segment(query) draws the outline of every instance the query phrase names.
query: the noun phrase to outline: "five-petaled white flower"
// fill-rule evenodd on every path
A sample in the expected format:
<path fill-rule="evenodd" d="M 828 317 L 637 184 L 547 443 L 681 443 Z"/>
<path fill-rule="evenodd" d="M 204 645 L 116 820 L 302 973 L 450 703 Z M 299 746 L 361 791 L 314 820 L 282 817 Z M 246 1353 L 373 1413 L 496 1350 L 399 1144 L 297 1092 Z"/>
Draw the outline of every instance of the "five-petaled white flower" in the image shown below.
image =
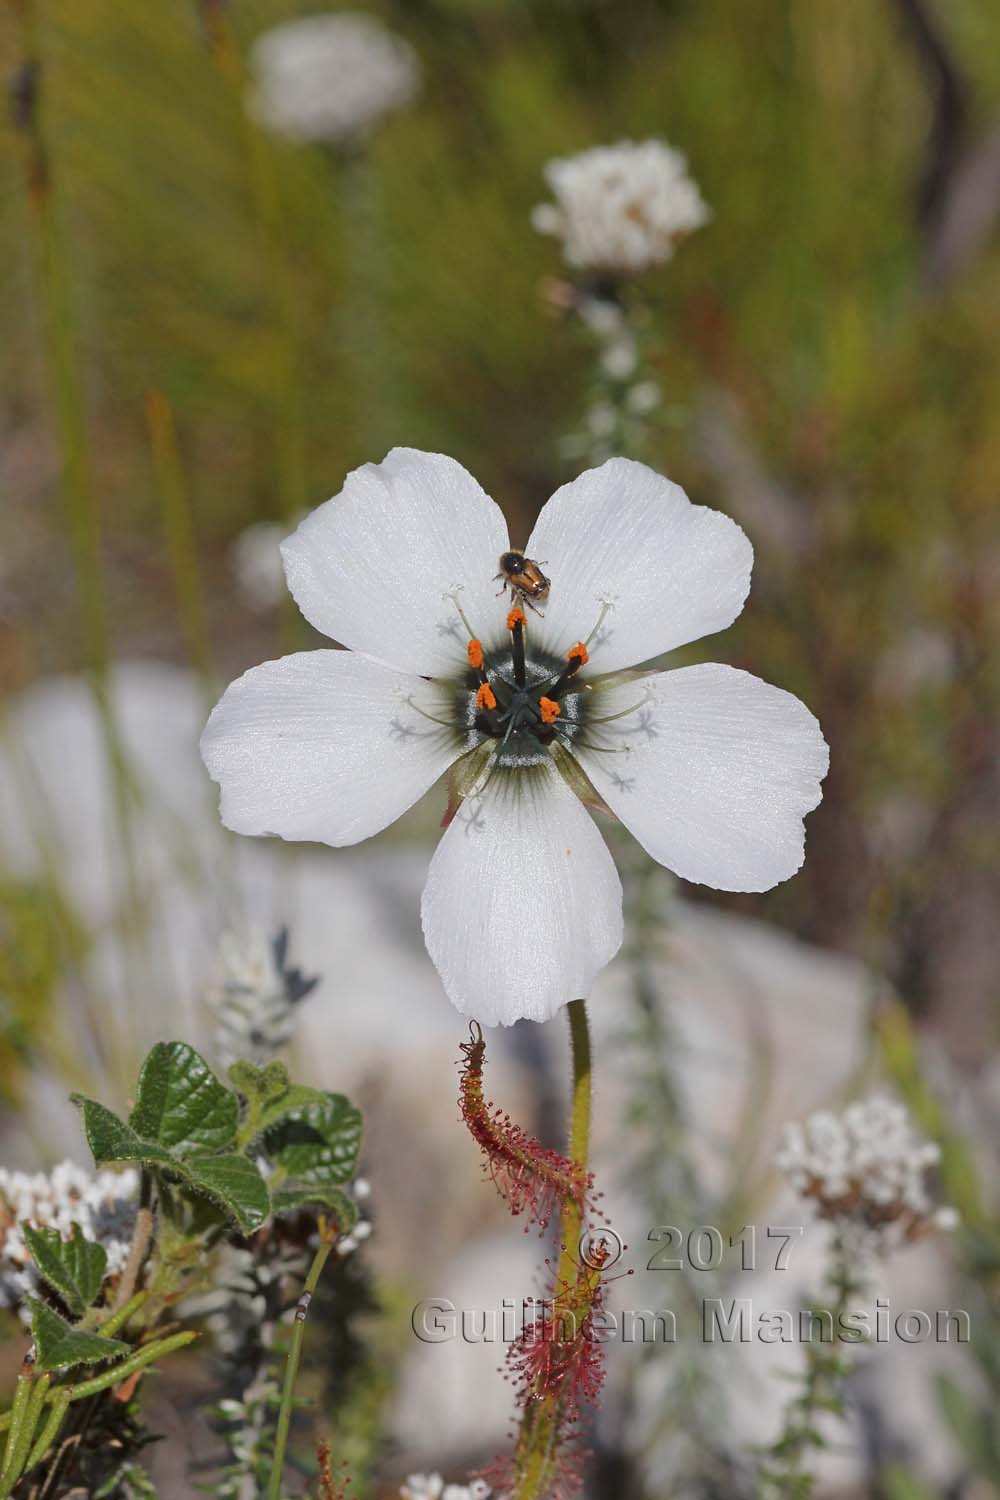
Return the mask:
<path fill-rule="evenodd" d="M 627 141 L 589 149 L 571 156 L 548 161 L 543 172 L 556 202 L 538 205 L 531 214 L 534 229 L 560 239 L 567 264 L 576 269 L 621 275 L 638 273 L 670 259 L 677 239 L 704 225 L 711 216 L 696 183 L 688 174 L 686 156 L 662 141 L 654 139 L 638 143 Z"/>
<path fill-rule="evenodd" d="M 817 804 L 829 756 L 816 719 L 795 697 L 731 667 L 707 664 L 656 673 L 638 665 L 730 624 L 740 612 L 749 588 L 753 549 L 730 518 L 690 502 L 680 488 L 640 463 L 616 458 L 562 486 L 543 508 L 525 550 L 552 580 L 543 615 L 497 596 L 498 557 L 510 547 L 503 513 L 462 466 L 445 456 L 395 448 L 382 464 L 362 466 L 282 544 L 289 587 L 308 621 L 349 650 L 312 650 L 258 666 L 228 687 L 201 739 L 205 763 L 222 790 L 221 819 L 237 832 L 349 846 L 383 830 L 449 770 L 450 818 L 429 870 L 421 908 L 426 944 L 453 1004 L 487 1024 L 549 1019 L 562 1004 L 585 994 L 622 943 L 622 894 L 616 867 L 583 801 L 611 809 L 653 857 L 686 879 L 729 890 L 762 891 L 789 877 L 803 861 L 803 815 Z"/>

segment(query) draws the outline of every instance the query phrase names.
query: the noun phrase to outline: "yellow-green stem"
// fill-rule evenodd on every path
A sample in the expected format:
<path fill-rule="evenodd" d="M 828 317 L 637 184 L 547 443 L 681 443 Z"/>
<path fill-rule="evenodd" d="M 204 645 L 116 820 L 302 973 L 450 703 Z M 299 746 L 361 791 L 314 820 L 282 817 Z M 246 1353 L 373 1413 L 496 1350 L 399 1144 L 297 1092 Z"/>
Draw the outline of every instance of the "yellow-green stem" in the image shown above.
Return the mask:
<path fill-rule="evenodd" d="M 326 1262 L 337 1241 L 337 1225 L 326 1224 L 320 1220 L 320 1242 L 309 1269 L 295 1313 L 286 1365 L 282 1395 L 276 1430 L 274 1455 L 267 1495 L 269 1500 L 280 1500 L 285 1457 L 294 1402 L 294 1392 L 301 1357 L 307 1311 Z"/>
<path fill-rule="evenodd" d="M 547 1395 L 540 1401 L 528 1403 L 524 1411 L 515 1460 L 515 1479 L 511 1500 L 544 1500 L 555 1474 L 561 1413 L 559 1395 Z M 569 1003 L 568 1012 L 571 1044 L 572 1086 L 568 1155 L 586 1171 L 589 1155 L 591 1104 L 591 1053 L 589 1027 L 585 1000 L 579 999 Z M 574 1284 L 577 1277 L 581 1237 L 584 1225 L 584 1207 L 581 1201 L 568 1196 L 564 1203 L 559 1223 L 560 1247 L 554 1286 L 554 1300 L 558 1298 L 560 1289 Z"/>
<path fill-rule="evenodd" d="M 171 405 L 163 392 L 154 390 L 146 395 L 146 417 L 177 602 L 189 656 L 201 679 L 207 700 L 214 703 L 215 687 L 211 648 L 191 499 L 183 464 Z"/>

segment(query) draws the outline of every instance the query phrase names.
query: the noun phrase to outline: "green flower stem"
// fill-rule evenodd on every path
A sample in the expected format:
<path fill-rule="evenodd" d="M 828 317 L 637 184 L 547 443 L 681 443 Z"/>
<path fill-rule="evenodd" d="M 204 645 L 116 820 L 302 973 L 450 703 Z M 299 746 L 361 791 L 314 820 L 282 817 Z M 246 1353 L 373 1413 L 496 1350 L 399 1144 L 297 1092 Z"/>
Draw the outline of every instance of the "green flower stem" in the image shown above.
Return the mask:
<path fill-rule="evenodd" d="M 205 695 L 211 705 L 215 701 L 216 689 L 204 591 L 195 532 L 191 496 L 184 471 L 171 404 L 163 392 L 153 390 L 146 395 L 146 418 L 177 601 L 189 657 L 200 677 Z"/>
<path fill-rule="evenodd" d="M 20 1471 L 17 1461 L 19 1453 L 30 1442 L 31 1430 L 27 1428 L 27 1419 L 33 1396 L 34 1376 L 30 1370 L 23 1371 L 18 1377 L 14 1398 L 10 1414 L 10 1430 L 5 1451 L 3 1467 L 0 1477 L 0 1496 L 7 1496 Z"/>
<path fill-rule="evenodd" d="M 52 1399 L 52 1405 L 44 1426 L 37 1437 L 24 1468 L 29 1471 L 42 1462 L 58 1435 L 69 1411 L 69 1391 L 57 1391 Z"/>
<path fill-rule="evenodd" d="M 29 1472 L 46 1455 L 57 1439 L 70 1404 L 70 1392 L 65 1389 L 60 1389 L 54 1395 L 48 1417 L 40 1432 L 24 1467 Z"/>
<path fill-rule="evenodd" d="M 121 1306 L 115 1309 L 106 1320 L 98 1324 L 101 1334 L 110 1338 L 126 1325 L 134 1313 L 138 1311 L 149 1297 L 149 1292 L 144 1290 L 135 1293 L 132 1297 Z"/>
<path fill-rule="evenodd" d="M 287 238 L 286 219 L 281 202 L 278 166 L 272 144 L 249 116 L 246 106 L 248 86 L 244 60 L 231 24 L 221 7 L 212 7 L 208 29 L 213 57 L 242 122 L 244 158 L 275 341 L 269 396 L 275 444 L 276 485 L 281 518 L 289 527 L 307 502 L 306 384 L 303 372 L 302 343 L 295 274 Z M 289 651 L 302 643 L 304 626 L 289 594 L 283 602 L 280 626 L 283 644 Z"/>
<path fill-rule="evenodd" d="M 286 1450 L 294 1401 L 294 1390 L 303 1347 L 305 1323 L 309 1304 L 317 1286 L 324 1267 L 338 1237 L 337 1225 L 320 1219 L 320 1242 L 309 1269 L 295 1313 L 291 1339 L 286 1364 L 284 1382 L 275 1438 L 274 1454 L 266 1500 L 280 1500 Z"/>
<path fill-rule="evenodd" d="M 137 934 L 143 931 L 143 903 L 133 839 L 132 813 L 135 785 L 114 709 L 108 680 L 111 657 L 108 594 L 104 578 L 99 507 L 91 464 L 79 342 L 69 268 L 71 258 L 60 215 L 44 111 L 46 87 L 44 76 L 23 128 L 25 179 L 44 334 L 51 378 L 67 508 L 67 528 L 80 604 L 81 638 L 100 730 L 112 777 L 118 840 L 124 874 L 126 926 Z M 36 0 L 23 0 L 18 11 L 23 67 L 44 68 Z M 118 1026 L 112 1029 L 112 1043 L 121 1054 L 121 1068 L 129 1050 Z"/>
<path fill-rule="evenodd" d="M 67 1405 L 99 1393 L 122 1382 L 138 1371 L 157 1360 L 193 1342 L 199 1336 L 195 1330 L 186 1330 L 144 1346 L 122 1362 L 115 1365 L 100 1375 L 76 1384 L 47 1391 L 43 1405 L 64 1399 Z M 0 1415 L 0 1431 L 15 1427 L 17 1406 L 21 1389 L 20 1380 L 11 1411 Z M 8 1451 L 12 1440 L 8 1439 Z"/>
<path fill-rule="evenodd" d="M 515 1460 L 516 1477 L 511 1500 L 542 1500 L 549 1490 L 555 1473 L 559 1431 L 560 1408 L 558 1396 L 546 1395 L 541 1401 L 528 1403 L 524 1411 Z M 579 998 L 568 1005 L 572 1068 L 572 1091 L 568 1155 L 586 1170 L 589 1156 L 591 1105 L 591 1047 L 586 1002 Z M 555 1292 L 576 1282 L 579 1262 L 579 1248 L 583 1225 L 583 1205 L 575 1199 L 567 1197 L 560 1218 L 560 1253 L 556 1271 Z"/>
<path fill-rule="evenodd" d="M 812 1452 L 824 1446 L 824 1437 L 817 1427 L 817 1420 L 822 1413 L 844 1416 L 840 1389 L 850 1365 L 836 1349 L 843 1318 L 863 1288 L 851 1265 L 850 1247 L 839 1236 L 833 1250 L 833 1263 L 830 1280 L 835 1296 L 832 1302 L 833 1344 L 810 1340 L 805 1347 L 806 1366 L 802 1376 L 800 1392 L 787 1407 L 781 1436 L 769 1451 L 761 1472 L 758 1493 L 762 1500 L 798 1500 L 810 1494 L 814 1480 L 809 1468 Z"/>

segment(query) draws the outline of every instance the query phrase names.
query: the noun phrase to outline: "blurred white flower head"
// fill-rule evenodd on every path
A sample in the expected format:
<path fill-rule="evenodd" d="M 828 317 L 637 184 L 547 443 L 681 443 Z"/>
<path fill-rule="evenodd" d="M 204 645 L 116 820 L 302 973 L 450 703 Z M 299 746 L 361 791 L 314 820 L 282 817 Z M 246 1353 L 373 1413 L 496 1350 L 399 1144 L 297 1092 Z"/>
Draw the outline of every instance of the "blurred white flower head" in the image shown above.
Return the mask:
<path fill-rule="evenodd" d="M 786 1124 L 776 1163 L 796 1190 L 814 1204 L 818 1216 L 854 1233 L 864 1248 L 881 1254 L 936 1229 L 954 1229 L 958 1218 L 953 1208 L 934 1208 L 927 1188 L 926 1173 L 939 1160 L 939 1149 L 935 1143 L 919 1140 L 904 1107 L 896 1101 L 878 1096 L 852 1104 L 841 1114 L 821 1110 L 802 1123 Z"/>
<path fill-rule="evenodd" d="M 277 608 L 286 592 L 280 545 L 289 528 L 276 522 L 264 521 L 252 524 L 239 535 L 230 550 L 230 564 L 241 597 L 246 605 L 255 612 L 267 613 Z"/>
<path fill-rule="evenodd" d="M 139 1189 L 139 1175 L 135 1170 L 91 1172 L 67 1159 L 48 1172 L 28 1173 L 0 1168 L 0 1306 L 18 1306 L 26 1295 L 36 1289 L 38 1281 L 23 1232 L 24 1225 L 53 1228 L 68 1239 L 73 1224 L 77 1224 L 87 1240 L 101 1244 L 108 1254 L 107 1275 L 119 1274 L 125 1266 L 134 1225 Z"/>
<path fill-rule="evenodd" d="M 348 143 L 363 140 L 385 115 L 410 103 L 420 90 L 420 65 L 412 46 L 368 14 L 344 11 L 307 16 L 278 26 L 258 36 L 250 53 L 254 85 L 249 107 L 256 121 L 275 134 L 297 142 Z"/>
<path fill-rule="evenodd" d="M 242 1058 L 260 1064 L 269 1060 L 290 1043 L 294 1026 L 294 1007 L 314 990 L 319 978 L 306 976 L 288 961 L 289 934 L 285 927 L 272 936 L 255 927 L 244 934 L 225 933 L 220 942 L 216 972 L 206 992 L 206 1002 L 216 1019 L 215 1054 L 223 1069 Z"/>
<path fill-rule="evenodd" d="M 474 1480 L 469 1485 L 446 1484 L 440 1474 L 418 1474 L 410 1475 L 399 1491 L 400 1500 L 488 1500 L 492 1493 L 490 1486 L 484 1480 Z"/>
<path fill-rule="evenodd" d="M 428 951 L 456 1008 L 488 1025 L 546 1019 L 589 988 L 622 943 L 622 892 L 617 870 L 587 807 L 617 815 L 652 856 L 686 879 L 729 890 L 762 891 L 793 875 L 803 861 L 803 816 L 818 803 L 829 756 L 818 723 L 795 697 L 744 672 L 712 663 L 666 671 L 634 668 L 733 623 L 748 593 L 753 549 L 740 527 L 723 514 L 692 504 L 680 488 L 641 463 L 615 458 L 564 486 L 545 504 L 526 547 L 527 557 L 542 560 L 551 585 L 542 613 L 498 593 L 497 568 L 510 546 L 504 514 L 457 462 L 441 455 L 395 448 L 384 461 L 349 474 L 342 492 L 312 513 L 282 547 L 289 588 L 309 622 L 348 649 L 307 651 L 255 667 L 230 686 L 207 724 L 200 747 L 209 772 L 221 787 L 221 819 L 236 832 L 350 846 L 386 828 L 448 772 L 448 809 L 422 898 L 422 923 Z"/>
<path fill-rule="evenodd" d="M 711 214 L 688 170 L 685 155 L 656 139 L 639 143 L 627 142 L 593 148 L 569 157 L 552 159 L 543 171 L 556 202 L 536 206 L 531 219 L 536 230 L 560 239 L 565 260 L 573 269 L 621 275 L 637 273 L 671 259 L 676 240 L 706 223 Z"/>

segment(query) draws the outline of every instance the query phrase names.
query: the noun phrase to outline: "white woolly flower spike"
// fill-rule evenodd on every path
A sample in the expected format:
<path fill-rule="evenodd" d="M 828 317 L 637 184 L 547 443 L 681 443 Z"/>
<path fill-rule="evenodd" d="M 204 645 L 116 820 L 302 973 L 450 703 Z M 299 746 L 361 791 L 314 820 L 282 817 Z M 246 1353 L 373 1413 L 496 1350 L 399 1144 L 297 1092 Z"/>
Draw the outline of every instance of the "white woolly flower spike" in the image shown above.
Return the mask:
<path fill-rule="evenodd" d="M 294 1009 L 319 983 L 318 977 L 307 977 L 288 961 L 289 933 L 284 927 L 271 937 L 256 927 L 241 935 L 223 933 L 219 948 L 217 971 L 206 992 L 206 1002 L 216 1019 L 215 1050 L 218 1062 L 225 1069 L 240 1058 L 260 1064 L 268 1061 L 290 1043 L 294 1026 Z"/>
<path fill-rule="evenodd" d="M 728 626 L 740 612 L 749 588 L 753 549 L 739 526 L 718 512 L 692 504 L 680 488 L 642 464 L 617 458 L 563 486 L 545 505 L 524 551 L 512 550 L 502 512 L 458 462 L 440 455 L 399 449 L 349 475 L 342 492 L 312 513 L 282 547 L 289 588 L 309 622 L 348 649 L 306 651 L 255 667 L 230 686 L 208 721 L 200 747 L 209 772 L 221 786 L 221 820 L 236 832 L 350 846 L 384 829 L 449 772 L 445 831 L 431 863 L 421 908 L 426 944 L 454 1006 L 487 1025 L 547 1019 L 572 999 L 585 995 L 622 942 L 622 894 L 617 870 L 587 807 L 613 812 L 654 858 L 686 879 L 729 890 L 763 891 L 794 874 L 804 857 L 803 816 L 818 803 L 829 754 L 816 720 L 797 698 L 744 672 L 714 663 L 658 672 L 640 664 Z"/>
<path fill-rule="evenodd" d="M 655 138 L 641 143 L 623 142 L 548 161 L 543 172 L 556 202 L 536 206 L 531 219 L 536 230 L 560 240 L 565 260 L 573 269 L 622 275 L 638 273 L 670 259 L 678 239 L 705 224 L 711 215 L 695 182 L 688 173 L 685 155 Z"/>
<path fill-rule="evenodd" d="M 139 1189 L 139 1175 L 135 1170 L 91 1172 L 67 1159 L 48 1172 L 29 1173 L 0 1168 L 0 1306 L 15 1307 L 39 1284 L 23 1231 L 25 1225 L 53 1228 L 68 1240 L 74 1224 L 78 1225 L 85 1239 L 101 1244 L 107 1253 L 107 1275 L 116 1275 L 124 1269 L 134 1225 Z"/>
<path fill-rule="evenodd" d="M 363 139 L 385 115 L 410 103 L 419 91 L 421 69 L 413 48 L 367 13 L 341 12 L 306 16 L 270 29 L 257 38 L 251 51 L 251 67 L 255 83 L 249 109 L 258 122 L 271 132 L 297 142 L 348 143 Z"/>
<path fill-rule="evenodd" d="M 953 1208 L 933 1208 L 926 1184 L 927 1170 L 939 1161 L 939 1147 L 916 1136 L 904 1106 L 895 1101 L 877 1096 L 851 1105 L 840 1115 L 825 1110 L 811 1115 L 804 1124 L 791 1123 L 784 1126 L 781 1149 L 774 1160 L 796 1190 L 813 1203 L 818 1216 L 844 1228 L 855 1228 L 873 1252 L 883 1252 L 935 1230 L 955 1229 L 959 1219 Z"/>

